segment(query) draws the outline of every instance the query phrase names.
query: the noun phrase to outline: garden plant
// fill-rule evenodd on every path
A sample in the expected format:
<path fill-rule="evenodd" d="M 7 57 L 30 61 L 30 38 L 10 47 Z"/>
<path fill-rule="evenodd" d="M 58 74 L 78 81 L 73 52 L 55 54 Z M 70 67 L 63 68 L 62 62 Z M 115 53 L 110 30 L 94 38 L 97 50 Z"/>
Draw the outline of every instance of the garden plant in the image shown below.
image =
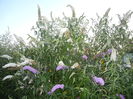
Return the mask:
<path fill-rule="evenodd" d="M 50 18 L 52 19 L 47 19 L 46 17 L 41 15 L 41 11 L 38 5 L 38 19 L 35 26 L 31 27 L 33 32 L 34 30 L 35 36 L 28 35 L 29 44 L 26 44 L 23 39 L 15 35 L 16 41 L 12 41 L 10 33 L 5 34 L 0 36 L 0 99 L 132 99 L 133 95 L 133 31 L 129 28 L 128 24 L 130 21 L 131 16 L 133 12 L 129 11 L 122 15 L 118 15 L 118 24 L 112 22 L 112 18 L 109 17 L 110 8 L 101 16 L 97 15 L 97 19 L 88 19 L 83 13 L 81 16 L 77 17 L 75 10 L 71 5 L 66 6 L 72 10 L 72 16 L 68 17 L 63 12 L 63 17 L 59 17 L 55 18 L 51 11 Z"/>

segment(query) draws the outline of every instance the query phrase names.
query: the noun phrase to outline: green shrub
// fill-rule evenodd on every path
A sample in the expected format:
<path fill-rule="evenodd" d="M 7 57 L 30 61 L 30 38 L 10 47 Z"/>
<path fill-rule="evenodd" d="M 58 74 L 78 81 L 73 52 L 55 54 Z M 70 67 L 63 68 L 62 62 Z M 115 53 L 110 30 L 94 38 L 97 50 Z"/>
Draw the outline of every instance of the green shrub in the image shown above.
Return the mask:
<path fill-rule="evenodd" d="M 74 9 L 71 5 L 67 5 L 72 9 L 72 17 L 68 17 L 64 15 L 64 18 L 54 18 L 51 12 L 51 20 L 46 19 L 46 18 L 41 16 L 41 12 L 38 6 L 38 20 L 32 30 L 35 32 L 35 37 L 29 36 L 30 41 L 28 46 L 27 46 L 21 42 L 17 46 L 20 50 L 11 50 L 12 52 L 17 54 L 12 57 L 16 58 L 12 61 L 16 63 L 20 62 L 23 55 L 35 61 L 31 64 L 25 64 L 31 66 L 37 69 L 40 73 L 36 74 L 22 69 L 26 66 L 20 66 L 22 67 L 16 71 L 9 73 L 14 75 L 13 79 L 2 81 L 3 84 L 2 87 L 5 88 L 4 84 L 8 84 L 8 81 L 14 83 L 14 88 L 11 94 L 9 89 L 5 95 L 10 97 L 14 99 L 17 95 L 18 97 L 24 99 L 44 99 L 75 99 L 80 97 L 80 99 L 101 99 L 99 98 L 116 99 L 120 97 L 115 94 L 122 94 L 128 99 L 132 98 L 133 91 L 133 87 L 132 85 L 133 81 L 132 77 L 133 73 L 132 67 L 124 67 L 123 62 L 123 56 L 127 53 L 131 53 L 133 49 L 132 46 L 133 40 L 132 31 L 128 27 L 128 22 L 133 12 L 129 11 L 123 16 L 118 15 L 119 21 L 120 21 L 118 25 L 110 23 L 112 22 L 108 14 L 110 10 L 109 8 L 102 17 L 96 20 L 92 19 L 92 26 L 90 26 L 91 19 L 90 21 L 83 15 L 77 17 Z M 57 90 L 51 94 L 48 94 L 53 86 L 57 84 L 64 84 L 64 88 Z M 95 76 L 99 79 L 105 80 L 105 84 L 98 84 L 101 82 L 95 82 L 94 78 Z M 57 70 L 57 66 L 64 66 L 68 66 L 63 70 Z M 132 63 L 133 58 L 131 56 L 129 61 Z M 93 31 L 93 37 L 88 36 Z M 25 80 L 23 79 L 27 76 L 29 77 Z M 9 54 L 6 51 L 5 54 Z M 10 61 L 6 61 L 7 64 Z M 19 73 L 19 75 L 15 74 Z"/>

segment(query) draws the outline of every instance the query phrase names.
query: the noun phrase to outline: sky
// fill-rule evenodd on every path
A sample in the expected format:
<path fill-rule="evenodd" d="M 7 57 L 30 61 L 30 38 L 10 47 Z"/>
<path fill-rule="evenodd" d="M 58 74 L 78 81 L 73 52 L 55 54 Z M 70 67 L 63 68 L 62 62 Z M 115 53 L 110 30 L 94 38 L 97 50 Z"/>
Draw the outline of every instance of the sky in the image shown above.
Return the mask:
<path fill-rule="evenodd" d="M 63 11 L 66 15 L 70 16 L 71 14 L 71 9 L 67 7 L 65 7 L 69 4 L 71 4 L 75 9 L 77 17 L 78 16 L 82 15 L 82 13 L 86 13 L 84 14 L 89 18 L 96 18 L 96 13 L 97 13 L 101 16 L 103 15 L 105 11 L 109 8 L 111 8 L 110 14 L 109 15 L 114 18 L 117 17 L 117 14 L 122 14 L 128 11 L 129 10 L 133 11 L 133 1 L 131 0 L 0 0 L 0 34 L 5 33 L 9 27 L 11 33 L 22 37 L 25 39 L 27 38 L 27 34 L 31 34 L 31 29 L 33 25 L 35 25 L 36 22 L 38 18 L 37 15 L 37 4 L 40 6 L 42 14 L 42 16 L 50 17 L 50 13 L 52 10 L 54 18 L 55 17 L 62 16 Z M 130 26 L 133 30 L 133 16 L 131 22 Z"/>

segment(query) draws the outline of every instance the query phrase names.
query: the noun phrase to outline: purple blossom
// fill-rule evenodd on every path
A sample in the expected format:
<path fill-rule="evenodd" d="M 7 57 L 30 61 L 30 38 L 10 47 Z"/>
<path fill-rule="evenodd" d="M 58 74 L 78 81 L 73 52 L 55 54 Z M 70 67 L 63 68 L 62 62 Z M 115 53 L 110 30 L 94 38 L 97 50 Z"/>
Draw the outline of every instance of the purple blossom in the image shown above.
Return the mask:
<path fill-rule="evenodd" d="M 93 81 L 98 84 L 102 86 L 106 83 L 104 82 L 103 78 L 94 76 L 93 78 L 92 76 Z"/>
<path fill-rule="evenodd" d="M 61 70 L 68 69 L 68 67 L 63 65 L 60 65 L 56 67 L 56 71 Z"/>
<path fill-rule="evenodd" d="M 89 59 L 88 58 L 88 56 L 84 55 L 81 57 L 85 60 Z"/>
<path fill-rule="evenodd" d="M 112 49 L 108 49 L 106 52 L 106 54 L 111 54 L 112 53 Z"/>
<path fill-rule="evenodd" d="M 95 57 L 103 57 L 108 54 L 111 54 L 112 53 L 112 49 L 108 49 L 106 52 L 102 52 L 98 53 Z"/>
<path fill-rule="evenodd" d="M 58 89 L 64 89 L 64 84 L 57 84 L 54 86 L 53 87 L 51 90 L 51 91 L 48 92 L 48 94 L 51 94 Z"/>
<path fill-rule="evenodd" d="M 115 95 L 120 97 L 120 99 L 125 99 L 124 95 L 120 94 L 117 94 Z"/>
<path fill-rule="evenodd" d="M 30 66 L 25 66 L 24 65 L 23 70 L 28 70 L 33 73 L 36 74 L 40 72 L 34 68 Z"/>
<path fill-rule="evenodd" d="M 96 57 L 103 57 L 107 54 L 104 52 L 102 52 L 98 54 L 97 53 Z"/>

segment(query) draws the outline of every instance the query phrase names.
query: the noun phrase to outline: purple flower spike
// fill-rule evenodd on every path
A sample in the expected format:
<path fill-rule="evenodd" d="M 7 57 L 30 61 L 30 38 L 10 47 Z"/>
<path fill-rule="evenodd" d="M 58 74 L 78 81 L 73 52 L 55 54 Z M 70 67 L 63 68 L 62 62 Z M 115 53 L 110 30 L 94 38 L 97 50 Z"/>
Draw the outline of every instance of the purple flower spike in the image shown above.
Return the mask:
<path fill-rule="evenodd" d="M 102 86 L 106 83 L 104 82 L 103 78 L 94 76 L 95 77 L 92 77 L 94 82 Z"/>
<path fill-rule="evenodd" d="M 48 94 L 51 94 L 58 89 L 64 89 L 64 84 L 57 84 L 54 86 L 53 87 L 51 90 L 51 91 L 48 92 Z"/>
<path fill-rule="evenodd" d="M 25 66 L 24 65 L 23 70 L 28 70 L 33 73 L 36 74 L 40 72 L 34 68 L 30 66 Z"/>
<path fill-rule="evenodd" d="M 115 95 L 120 97 L 120 99 L 125 99 L 124 95 L 120 94 L 117 94 Z"/>
<path fill-rule="evenodd" d="M 104 52 L 102 52 L 98 54 L 97 53 L 96 57 L 102 57 L 102 58 L 107 54 Z"/>
<path fill-rule="evenodd" d="M 56 67 L 56 71 L 61 70 L 68 69 L 68 67 L 66 66 L 60 65 Z"/>
<path fill-rule="evenodd" d="M 88 56 L 84 55 L 81 57 L 85 60 L 89 59 L 88 58 Z"/>
<path fill-rule="evenodd" d="M 112 49 L 108 49 L 106 53 L 107 54 L 111 54 L 112 53 Z"/>

